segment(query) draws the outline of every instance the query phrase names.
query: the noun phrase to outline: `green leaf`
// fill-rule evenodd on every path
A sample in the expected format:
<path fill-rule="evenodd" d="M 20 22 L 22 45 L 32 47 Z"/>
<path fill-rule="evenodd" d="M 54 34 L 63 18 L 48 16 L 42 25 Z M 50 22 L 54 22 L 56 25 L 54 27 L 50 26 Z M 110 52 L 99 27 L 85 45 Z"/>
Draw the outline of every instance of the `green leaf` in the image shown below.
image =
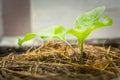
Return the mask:
<path fill-rule="evenodd" d="M 59 38 L 57 39 L 63 40 L 64 39 L 65 41 L 66 29 L 62 26 L 57 26 L 59 27 L 55 27 L 54 31 L 54 35 L 53 38 Z"/>
<path fill-rule="evenodd" d="M 70 34 L 71 34 L 77 38 L 80 43 L 80 41 L 83 42 L 88 35 L 94 30 L 99 28 L 107 26 L 111 26 L 112 24 L 112 20 L 109 16 L 105 16 L 103 19 L 99 19 L 102 13 L 104 12 L 105 8 L 106 7 L 100 7 L 93 9 L 93 10 L 83 14 L 78 17 L 75 23 L 75 27 L 74 27 L 70 29 L 68 29 L 67 33 Z"/>
<path fill-rule="evenodd" d="M 94 9 L 93 10 L 80 15 L 77 19 L 75 23 L 75 27 L 79 29 L 82 29 L 83 30 L 93 25 L 96 20 L 98 20 L 102 13 L 103 13 L 105 9 L 104 5 L 103 7 L 99 7 Z"/>
<path fill-rule="evenodd" d="M 44 40 L 46 40 L 52 38 L 56 38 L 61 40 L 65 40 L 65 36 L 66 32 L 65 28 L 63 26 L 59 25 L 60 26 L 57 26 L 49 28 L 43 30 L 36 34 L 39 36 Z"/>
<path fill-rule="evenodd" d="M 60 25 L 60 26 L 55 27 L 54 30 L 54 34 L 60 34 L 64 32 L 65 30 L 65 28 L 64 27 Z"/>
<path fill-rule="evenodd" d="M 45 29 L 44 29 L 40 31 L 37 33 L 36 34 L 42 38 L 40 39 L 46 40 L 51 38 L 54 34 L 53 35 L 54 29 L 53 27 Z"/>
<path fill-rule="evenodd" d="M 37 35 L 32 33 L 27 33 L 29 34 L 26 34 L 24 38 L 20 39 L 19 37 L 18 41 L 18 45 L 21 46 L 23 43 L 32 39 Z"/>

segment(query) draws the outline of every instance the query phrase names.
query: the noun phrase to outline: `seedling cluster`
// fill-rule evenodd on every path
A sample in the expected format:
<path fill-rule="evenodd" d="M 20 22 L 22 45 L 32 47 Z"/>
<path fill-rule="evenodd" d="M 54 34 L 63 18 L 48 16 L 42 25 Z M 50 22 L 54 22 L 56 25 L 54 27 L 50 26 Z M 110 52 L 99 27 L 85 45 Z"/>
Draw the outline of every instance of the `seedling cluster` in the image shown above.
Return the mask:
<path fill-rule="evenodd" d="M 67 29 L 61 25 L 53 27 L 48 28 L 40 31 L 41 32 L 35 33 L 30 33 L 26 34 L 24 38 L 18 40 L 18 45 L 20 46 L 25 42 L 30 40 L 36 37 L 37 36 L 41 36 L 39 37 L 43 40 L 47 40 L 53 38 L 59 39 L 60 40 L 67 44 L 69 46 L 70 46 L 71 49 L 74 50 L 72 46 L 70 44 L 65 38 L 66 35 L 69 34 L 70 34 L 76 37 L 76 39 L 77 39 L 80 52 L 80 64 L 84 63 L 83 62 L 83 45 L 84 41 L 91 32 L 99 28 L 101 28 L 107 26 L 111 26 L 112 24 L 112 19 L 108 16 L 106 16 L 103 18 L 102 19 L 100 18 L 102 14 L 105 10 L 105 7 L 103 6 L 101 7 L 99 7 L 87 12 L 82 14 L 77 18 L 75 22 L 74 27 Z"/>

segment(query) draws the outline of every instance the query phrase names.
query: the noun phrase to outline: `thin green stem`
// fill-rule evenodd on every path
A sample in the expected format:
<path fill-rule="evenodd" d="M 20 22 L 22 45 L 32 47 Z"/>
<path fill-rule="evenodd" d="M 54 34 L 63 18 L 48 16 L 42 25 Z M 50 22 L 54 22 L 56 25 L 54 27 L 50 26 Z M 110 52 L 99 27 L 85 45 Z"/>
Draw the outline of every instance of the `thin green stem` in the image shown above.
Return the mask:
<path fill-rule="evenodd" d="M 80 64 L 83 64 L 83 41 L 78 40 L 78 45 L 80 53 Z"/>
<path fill-rule="evenodd" d="M 59 39 L 63 41 L 65 43 L 72 49 L 75 54 L 76 54 L 76 52 L 69 42 L 68 42 L 64 39 L 59 37 Z"/>
<path fill-rule="evenodd" d="M 76 52 L 74 49 L 71 45 L 69 45 L 71 44 L 66 41 L 64 41 L 73 51 L 75 54 Z"/>

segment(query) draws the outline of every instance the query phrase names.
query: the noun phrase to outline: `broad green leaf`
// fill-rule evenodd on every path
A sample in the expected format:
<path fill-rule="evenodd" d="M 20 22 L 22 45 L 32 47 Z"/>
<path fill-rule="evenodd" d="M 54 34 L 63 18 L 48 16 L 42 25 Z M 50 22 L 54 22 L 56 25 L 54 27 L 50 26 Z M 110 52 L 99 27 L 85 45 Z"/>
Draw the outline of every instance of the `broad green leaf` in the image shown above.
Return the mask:
<path fill-rule="evenodd" d="M 92 26 L 96 20 L 98 20 L 102 13 L 104 12 L 105 8 L 106 7 L 100 7 L 93 9 L 93 10 L 80 15 L 77 19 L 75 23 L 75 27 L 79 29 L 86 30 L 84 29 L 91 27 L 89 26 L 93 27 Z"/>
<path fill-rule="evenodd" d="M 93 25 L 89 27 L 84 30 L 79 29 L 75 28 L 68 29 L 67 33 L 70 34 L 71 34 L 76 37 L 77 37 L 78 40 L 84 41 L 85 39 L 92 31 L 97 29 L 100 28 L 108 26 L 111 26 L 112 24 L 112 19 L 110 17 L 106 16 L 105 16 L 103 20 L 96 20 Z"/>
<path fill-rule="evenodd" d="M 19 37 L 18 41 L 18 45 L 21 46 L 23 43 L 32 39 L 36 36 L 36 34 L 30 33 L 29 33 L 25 35 L 25 37 L 20 39 Z"/>
<path fill-rule="evenodd" d="M 78 41 L 84 41 L 89 34 L 94 30 L 99 28 L 107 26 L 111 26 L 112 24 L 112 20 L 109 16 L 105 16 L 103 19 L 99 19 L 101 15 L 105 9 L 105 7 L 99 7 L 95 9 L 94 9 L 91 11 L 83 14 L 79 16 L 75 23 L 75 27 L 72 28 L 67 31 L 68 34 L 72 34 L 73 36 L 77 37 Z"/>

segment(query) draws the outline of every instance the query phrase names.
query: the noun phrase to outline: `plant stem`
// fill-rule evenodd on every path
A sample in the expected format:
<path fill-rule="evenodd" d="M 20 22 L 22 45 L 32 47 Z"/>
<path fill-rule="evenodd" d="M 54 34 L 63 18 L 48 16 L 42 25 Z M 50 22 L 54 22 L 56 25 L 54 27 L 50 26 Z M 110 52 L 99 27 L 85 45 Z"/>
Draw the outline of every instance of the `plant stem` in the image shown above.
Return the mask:
<path fill-rule="evenodd" d="M 71 44 L 66 41 L 64 41 L 73 51 L 75 54 L 76 52 L 74 49 L 71 45 L 69 45 Z"/>
<path fill-rule="evenodd" d="M 83 41 L 78 40 L 78 45 L 80 53 L 80 64 L 83 64 Z"/>
<path fill-rule="evenodd" d="M 76 54 L 76 52 L 69 42 L 68 42 L 64 39 L 59 37 L 59 39 L 65 43 L 72 49 L 75 54 Z"/>

